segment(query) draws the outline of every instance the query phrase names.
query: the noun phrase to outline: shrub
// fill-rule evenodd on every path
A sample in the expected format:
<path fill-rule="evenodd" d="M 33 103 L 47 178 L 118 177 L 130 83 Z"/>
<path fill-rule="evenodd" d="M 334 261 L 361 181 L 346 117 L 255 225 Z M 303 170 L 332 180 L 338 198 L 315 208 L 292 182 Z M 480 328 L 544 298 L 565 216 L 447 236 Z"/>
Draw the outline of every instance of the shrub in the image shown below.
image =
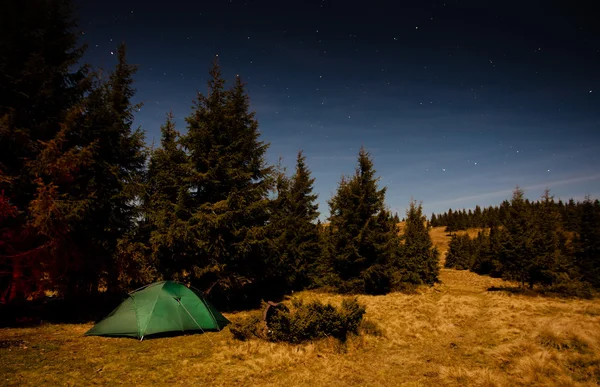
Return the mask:
<path fill-rule="evenodd" d="M 238 321 L 233 322 L 230 326 L 230 331 L 235 339 L 242 341 L 245 341 L 254 338 L 265 338 L 265 332 L 266 328 L 259 314 L 253 314 L 242 319 Z"/>
<path fill-rule="evenodd" d="M 268 339 L 274 341 L 281 341 L 295 344 L 311 340 L 332 337 L 344 342 L 350 333 L 357 333 L 365 311 L 365 307 L 359 304 L 355 298 L 350 300 L 344 300 L 339 310 L 330 304 L 326 304 L 316 301 L 305 304 L 301 301 L 293 301 L 291 310 L 277 308 L 270 319 L 268 329 Z"/>

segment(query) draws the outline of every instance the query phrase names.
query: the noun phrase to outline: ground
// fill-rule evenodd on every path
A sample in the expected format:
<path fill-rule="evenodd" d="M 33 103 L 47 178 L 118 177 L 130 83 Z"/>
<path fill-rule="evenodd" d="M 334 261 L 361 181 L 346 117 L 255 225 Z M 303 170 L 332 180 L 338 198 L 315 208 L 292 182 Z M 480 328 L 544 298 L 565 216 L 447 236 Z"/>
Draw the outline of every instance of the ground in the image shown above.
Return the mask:
<path fill-rule="evenodd" d="M 0 329 L 0 385 L 89 385 L 100 384 L 157 385 L 177 384 L 188 385 L 316 386 L 321 385 L 344 386 L 429 386 L 436 385 L 459 386 L 591 386 L 600 384 L 600 301 L 534 297 L 487 289 L 507 285 L 503 281 L 464 271 L 441 269 L 441 284 L 410 294 L 393 293 L 385 296 L 360 296 L 359 301 L 367 306 L 366 319 L 377 324 L 383 333 L 379 336 L 366 334 L 351 338 L 345 345 L 329 340 L 301 345 L 274 344 L 255 340 L 244 342 L 234 341 L 229 331 L 147 340 L 87 337 L 82 334 L 93 325 L 44 325 L 33 328 Z M 342 296 L 315 292 L 301 292 L 293 296 L 341 304 Z M 447 237 L 441 228 L 432 230 L 433 241 L 444 254 L 447 247 Z M 244 312 L 226 315 L 231 321 L 243 317 Z"/>

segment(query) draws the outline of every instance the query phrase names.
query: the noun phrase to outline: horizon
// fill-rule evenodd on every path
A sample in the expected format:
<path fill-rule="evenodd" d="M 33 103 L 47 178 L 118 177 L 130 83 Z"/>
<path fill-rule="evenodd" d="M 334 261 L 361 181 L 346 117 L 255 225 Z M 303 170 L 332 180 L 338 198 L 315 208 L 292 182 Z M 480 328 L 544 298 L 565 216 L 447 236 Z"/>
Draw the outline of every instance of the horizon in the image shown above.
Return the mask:
<path fill-rule="evenodd" d="M 371 154 L 381 187 L 387 186 L 386 205 L 402 218 L 412 198 L 423 204 L 423 215 L 500 204 L 519 185 L 529 200 L 537 200 L 547 186 L 556 200 L 582 200 L 587 194 L 596 199 L 600 194 L 600 108 L 600 59 L 599 30 L 584 5 L 565 7 L 550 2 L 541 7 L 513 2 L 483 7 L 478 2 L 436 1 L 422 7 L 403 2 L 378 1 L 362 8 L 354 2 L 316 1 L 282 5 L 272 1 L 237 1 L 190 4 L 175 0 L 167 8 L 159 4 L 140 4 L 130 0 L 97 4 L 76 2 L 83 42 L 90 44 L 84 60 L 109 71 L 117 60 L 114 51 L 121 40 L 127 44 L 129 63 L 140 64 L 134 86 L 138 90 L 133 101 L 146 103 L 134 121 L 146 131 L 147 143 L 158 142 L 167 111 L 173 111 L 178 131 L 185 132 L 184 117 L 190 114 L 196 91 L 205 92 L 209 66 L 216 54 L 229 85 L 238 73 L 246 84 L 252 110 L 256 112 L 262 140 L 271 144 L 265 159 L 273 165 L 281 156 L 289 174 L 293 172 L 296 153 L 303 149 L 315 183 L 321 221 L 328 217 L 328 201 L 335 192 L 341 176 L 353 173 L 361 145 Z"/>

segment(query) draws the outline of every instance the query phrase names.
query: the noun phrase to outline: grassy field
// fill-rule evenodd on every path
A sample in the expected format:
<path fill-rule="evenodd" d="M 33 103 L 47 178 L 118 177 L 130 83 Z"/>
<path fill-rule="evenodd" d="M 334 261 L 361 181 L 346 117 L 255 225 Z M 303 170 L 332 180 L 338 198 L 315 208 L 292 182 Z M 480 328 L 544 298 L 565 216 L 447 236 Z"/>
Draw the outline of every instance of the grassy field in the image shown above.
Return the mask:
<path fill-rule="evenodd" d="M 328 340 L 297 346 L 254 341 L 235 342 L 227 328 L 223 332 L 145 340 L 87 337 L 81 336 L 92 325 L 44 325 L 33 328 L 0 329 L 0 385 L 86 385 L 109 384 L 142 385 L 208 385 L 365 386 L 532 386 L 590 386 L 600 384 L 600 301 L 533 297 L 486 289 L 505 285 L 503 281 L 463 271 L 442 269 L 440 284 L 412 295 L 395 293 L 384 296 L 360 296 L 359 301 L 367 305 L 367 319 L 378 324 L 383 334 L 354 336 L 344 345 Z M 302 292 L 293 296 L 341 304 L 342 296 L 313 292 Z M 441 251 L 445 252 L 448 242 L 443 229 L 433 229 L 432 236 Z M 231 321 L 243 317 L 246 313 L 226 314 Z"/>

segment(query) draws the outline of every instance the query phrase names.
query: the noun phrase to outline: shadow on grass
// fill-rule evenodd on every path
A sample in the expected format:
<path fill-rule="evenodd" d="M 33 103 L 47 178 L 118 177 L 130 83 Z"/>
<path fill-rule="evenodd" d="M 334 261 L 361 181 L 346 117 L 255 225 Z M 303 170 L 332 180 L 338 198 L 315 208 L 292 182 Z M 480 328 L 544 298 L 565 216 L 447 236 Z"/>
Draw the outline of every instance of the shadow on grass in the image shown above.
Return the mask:
<path fill-rule="evenodd" d="M 598 293 L 588 286 L 584 286 L 578 285 L 558 286 L 554 286 L 529 288 L 525 287 L 511 286 L 499 286 L 501 287 L 492 286 L 486 290 L 490 292 L 505 292 L 511 294 L 520 295 L 528 297 L 564 298 L 565 299 L 592 299 L 598 297 Z"/>
<path fill-rule="evenodd" d="M 493 286 L 489 288 L 488 287 L 487 291 L 492 292 L 504 292 L 512 294 L 528 296 L 533 297 L 537 297 L 544 296 L 544 294 L 536 290 L 532 289 L 515 286 L 501 286 L 499 287 Z"/>
<path fill-rule="evenodd" d="M 0 304 L 0 327 L 20 327 L 35 326 L 44 323 L 78 323 L 97 322 L 106 316 L 121 303 L 126 296 L 125 294 L 109 294 L 103 293 L 93 296 L 76 299 L 48 298 L 32 301 L 25 301 L 13 304 L 4 305 Z"/>
<path fill-rule="evenodd" d="M 21 327 L 36 326 L 44 323 L 73 324 L 96 322 L 100 321 L 121 304 L 127 297 L 126 293 L 101 293 L 96 295 L 74 299 L 54 298 L 48 298 L 32 301 L 24 301 L 12 304 L 0 304 L 0 327 Z M 209 301 L 221 312 L 235 312 L 251 310 L 260 308 L 262 299 L 280 302 L 284 300 L 285 295 L 272 293 L 263 298 L 254 295 L 250 297 L 227 298 L 208 297 Z"/>
<path fill-rule="evenodd" d="M 151 340 L 155 339 L 176 337 L 183 336 L 188 336 L 201 334 L 208 333 L 215 333 L 222 332 L 225 328 L 219 330 L 213 329 L 205 329 L 203 330 L 199 329 L 195 330 L 179 331 L 175 331 L 156 333 L 143 337 L 143 341 Z M 122 339 L 135 340 L 139 341 L 141 339 L 133 336 L 119 335 L 89 335 L 88 337 L 98 337 L 111 338 Z"/>

